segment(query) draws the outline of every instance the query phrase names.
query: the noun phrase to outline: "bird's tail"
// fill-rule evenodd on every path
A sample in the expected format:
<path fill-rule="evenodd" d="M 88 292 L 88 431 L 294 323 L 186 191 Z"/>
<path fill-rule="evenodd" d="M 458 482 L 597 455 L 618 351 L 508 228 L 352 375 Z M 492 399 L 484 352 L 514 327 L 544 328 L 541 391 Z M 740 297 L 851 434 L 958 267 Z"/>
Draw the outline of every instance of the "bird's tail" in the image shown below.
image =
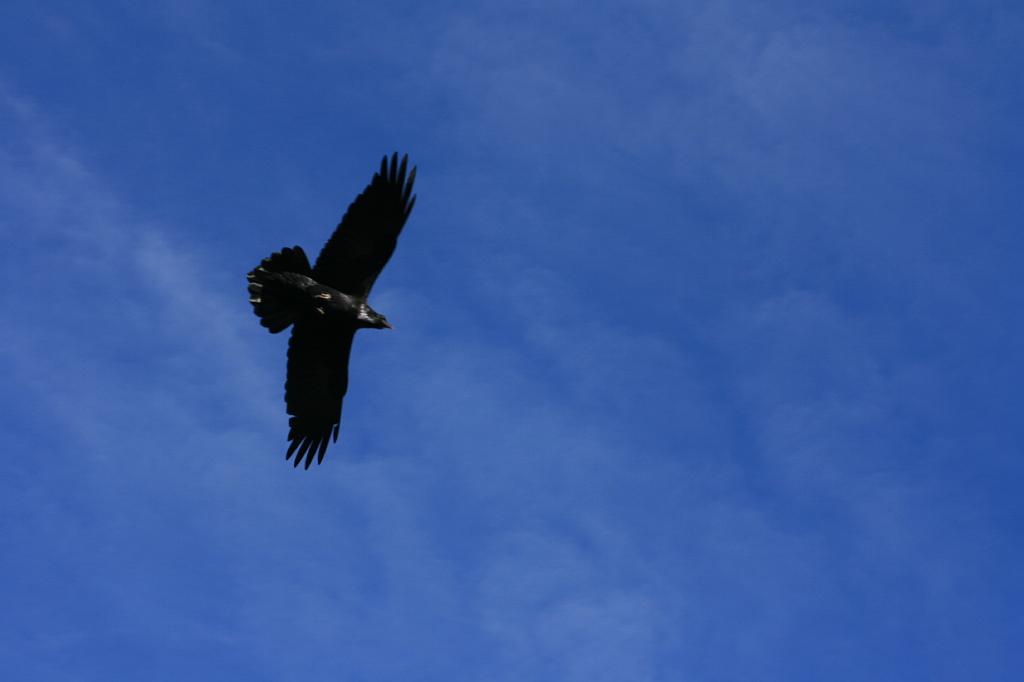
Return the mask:
<path fill-rule="evenodd" d="M 262 260 L 260 265 L 247 274 L 250 301 L 256 314 L 260 319 L 260 323 L 272 333 L 277 333 L 285 329 L 294 322 L 303 310 L 304 289 L 312 283 L 309 262 L 301 247 L 285 248 Z"/>

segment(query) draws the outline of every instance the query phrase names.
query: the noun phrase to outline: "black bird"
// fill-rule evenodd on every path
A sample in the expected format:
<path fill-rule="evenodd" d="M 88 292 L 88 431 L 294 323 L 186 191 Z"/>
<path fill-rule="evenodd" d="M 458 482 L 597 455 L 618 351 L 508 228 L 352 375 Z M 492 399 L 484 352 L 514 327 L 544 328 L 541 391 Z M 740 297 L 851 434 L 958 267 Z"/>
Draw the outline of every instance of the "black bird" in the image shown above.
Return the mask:
<path fill-rule="evenodd" d="M 396 152 L 389 161 L 386 155 L 370 183 L 352 203 L 312 267 L 299 245 L 274 253 L 248 274 L 250 299 L 261 324 L 274 334 L 294 325 L 289 343 L 285 397 L 290 427 L 286 460 L 294 456 L 294 467 L 304 460 L 307 470 L 315 457 L 321 464 L 330 438 L 337 441 L 343 398 L 347 390 L 349 356 L 355 332 L 361 328 L 392 328 L 387 319 L 369 306 L 366 299 L 376 279 L 392 254 L 417 197 L 411 194 L 416 172 L 415 167 L 407 174 L 407 154 L 399 161 Z"/>

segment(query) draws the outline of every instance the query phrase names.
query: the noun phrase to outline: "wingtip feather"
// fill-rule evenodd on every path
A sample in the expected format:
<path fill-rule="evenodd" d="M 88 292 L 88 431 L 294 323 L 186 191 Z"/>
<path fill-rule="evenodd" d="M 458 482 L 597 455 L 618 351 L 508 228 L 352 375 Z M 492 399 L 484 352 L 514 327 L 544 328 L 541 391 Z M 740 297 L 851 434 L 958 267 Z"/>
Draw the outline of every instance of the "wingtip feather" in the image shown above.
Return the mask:
<path fill-rule="evenodd" d="M 402 196 L 402 201 L 403 205 L 408 205 L 411 196 L 416 175 L 417 168 L 413 167 L 405 184 Z"/>
<path fill-rule="evenodd" d="M 310 446 L 306 456 L 304 469 L 308 470 L 311 465 L 317 450 L 318 446 L 314 439 L 311 438 L 309 442 Z"/>
<path fill-rule="evenodd" d="M 404 184 L 406 175 L 408 159 L 408 155 L 407 154 L 402 157 L 399 167 L 396 180 L 396 184 L 400 186 Z"/>

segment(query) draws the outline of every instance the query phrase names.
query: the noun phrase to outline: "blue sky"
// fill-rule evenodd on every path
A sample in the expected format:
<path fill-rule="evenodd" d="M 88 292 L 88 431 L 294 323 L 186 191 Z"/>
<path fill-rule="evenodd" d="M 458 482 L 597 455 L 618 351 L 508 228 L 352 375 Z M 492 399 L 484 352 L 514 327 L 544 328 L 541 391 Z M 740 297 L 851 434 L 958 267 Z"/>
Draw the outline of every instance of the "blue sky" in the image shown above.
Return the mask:
<path fill-rule="evenodd" d="M 6 447 L 0 480 L 0 666 L 7 680 L 1007 680 L 1024 666 L 1022 452 L 1021 198 L 1024 11 L 1012 2 L 662 2 L 388 3 L 14 2 L 0 13 L 0 269 L 3 274 L 0 415 Z M 298 472 L 285 463 L 284 338 L 267 335 L 248 308 L 244 273 L 274 249 L 298 243 L 314 254 L 385 152 L 405 150 L 419 167 L 417 208 L 371 300 L 397 328 L 358 335 L 339 442 L 321 467 Z"/>

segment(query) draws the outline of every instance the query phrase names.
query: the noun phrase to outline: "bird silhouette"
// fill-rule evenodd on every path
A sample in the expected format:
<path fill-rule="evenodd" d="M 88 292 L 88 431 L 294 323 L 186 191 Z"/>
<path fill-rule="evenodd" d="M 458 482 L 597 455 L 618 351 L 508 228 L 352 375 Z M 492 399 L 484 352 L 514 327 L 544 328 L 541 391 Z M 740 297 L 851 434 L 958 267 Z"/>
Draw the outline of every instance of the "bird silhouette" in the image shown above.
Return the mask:
<path fill-rule="evenodd" d="M 392 328 L 385 317 L 370 307 L 366 300 L 374 283 L 391 256 L 417 197 L 411 194 L 416 173 L 415 167 L 407 173 L 407 154 L 399 161 L 397 153 L 384 158 L 368 186 L 356 197 L 311 267 L 302 247 L 284 248 L 261 261 L 247 276 L 251 304 L 262 325 L 274 334 L 293 327 L 288 347 L 285 403 L 290 418 L 286 459 L 294 459 L 294 467 L 304 460 L 307 470 L 314 459 L 322 463 L 329 441 L 337 441 L 343 400 L 347 391 L 349 357 L 355 333 L 360 328 Z"/>

